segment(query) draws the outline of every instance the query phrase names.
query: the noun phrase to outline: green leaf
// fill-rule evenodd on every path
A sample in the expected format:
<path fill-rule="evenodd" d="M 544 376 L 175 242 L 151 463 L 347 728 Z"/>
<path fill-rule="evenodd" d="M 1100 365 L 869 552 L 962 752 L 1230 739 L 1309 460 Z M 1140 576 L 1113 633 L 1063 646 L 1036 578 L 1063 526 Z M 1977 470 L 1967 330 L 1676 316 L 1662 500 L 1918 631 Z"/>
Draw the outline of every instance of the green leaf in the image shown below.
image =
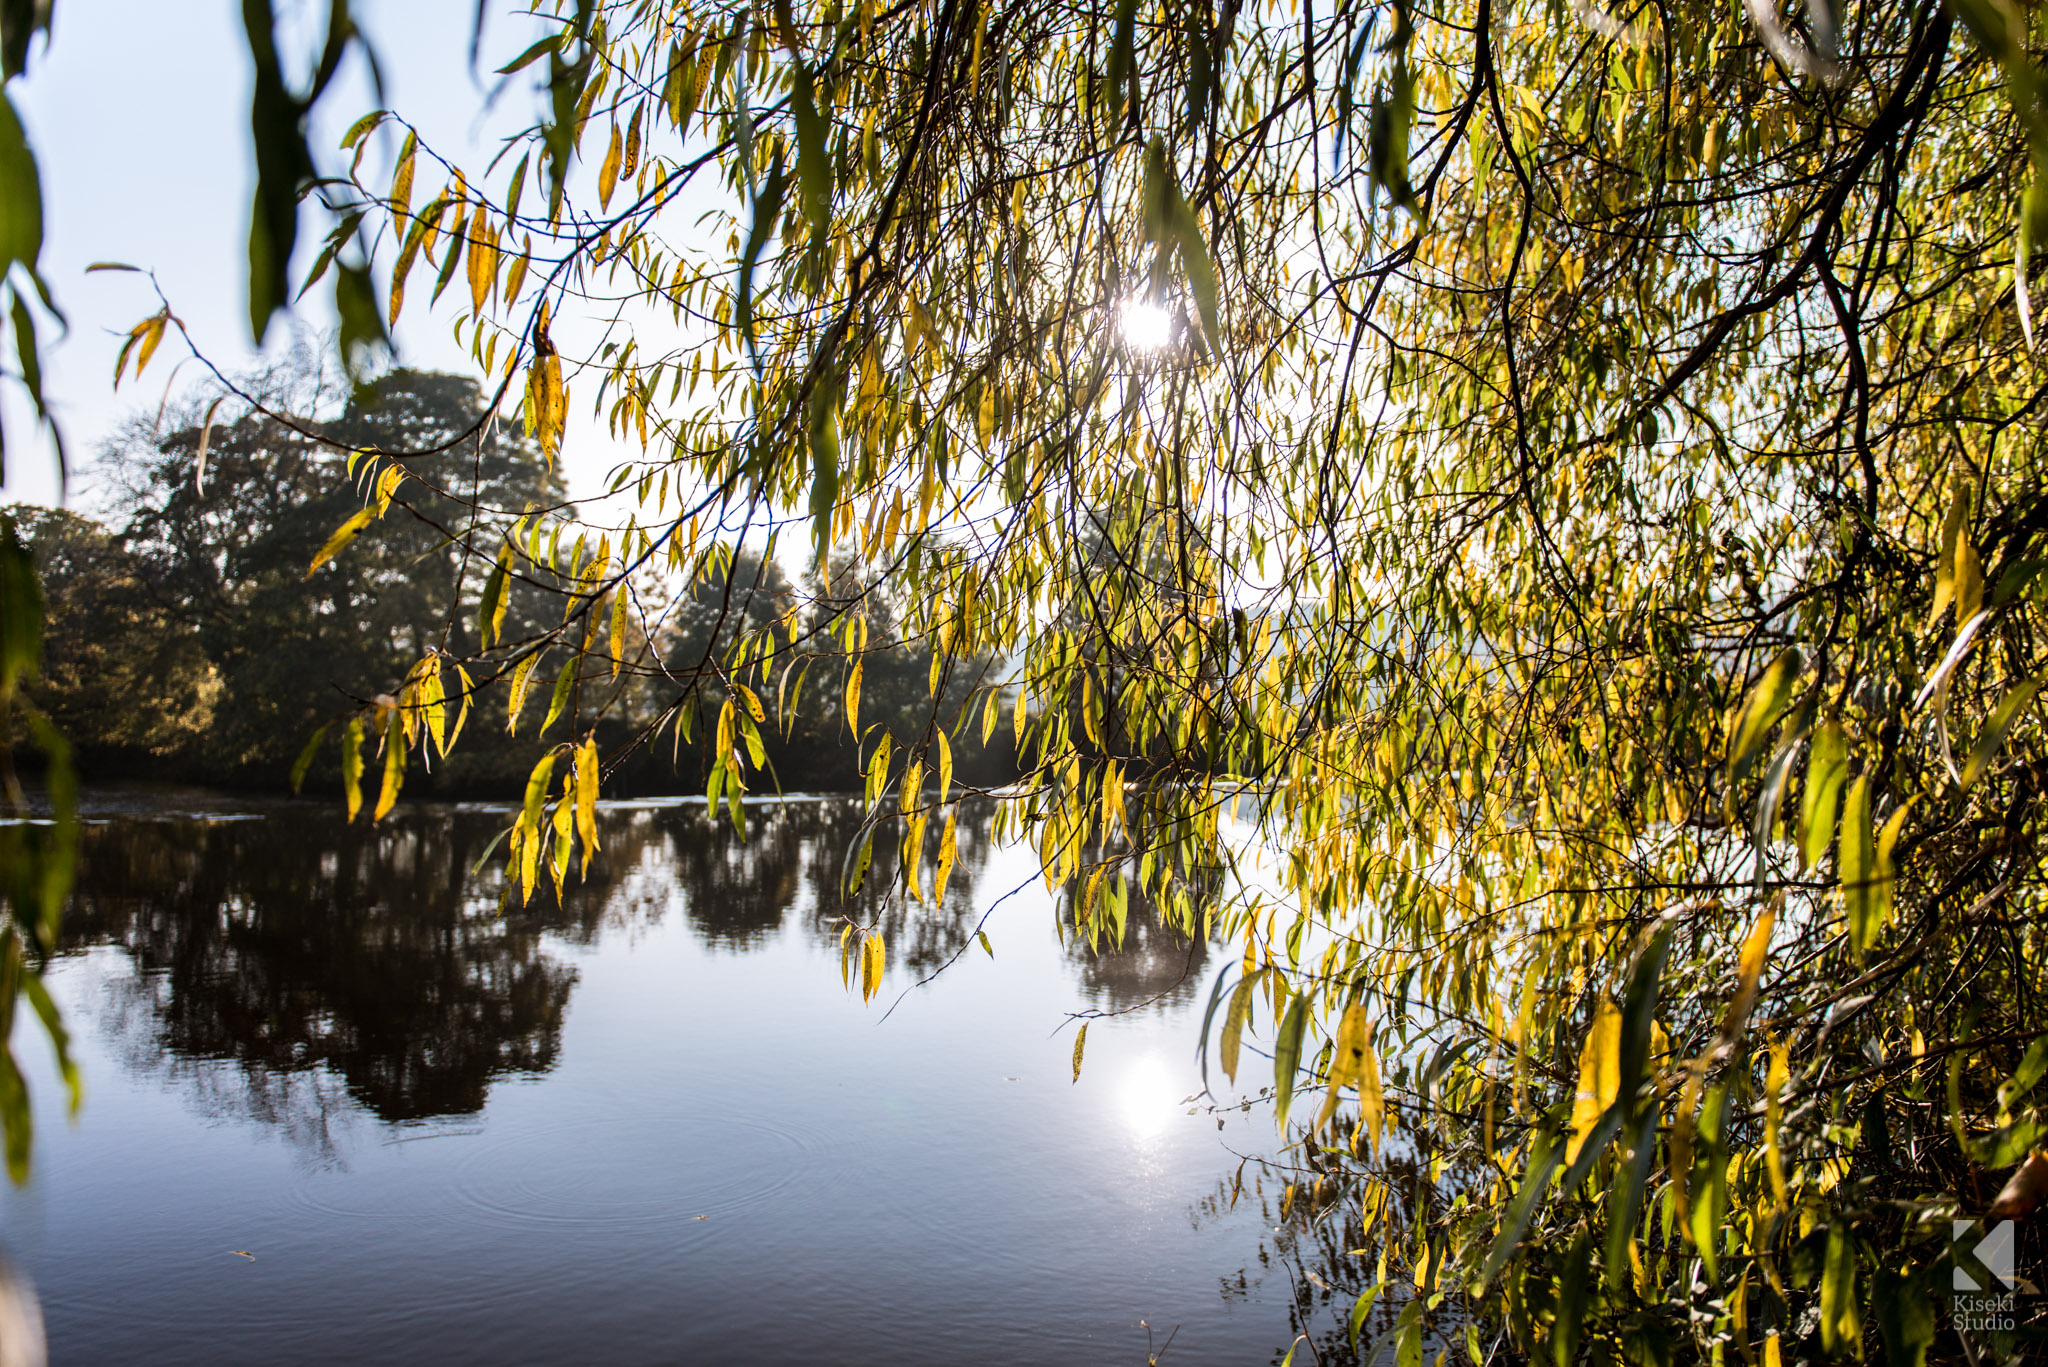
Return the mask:
<path fill-rule="evenodd" d="M 1539 1130 L 1532 1136 L 1530 1153 L 1521 1185 L 1512 1201 L 1477 1281 L 1480 1294 L 1490 1286 L 1515 1252 L 1564 1155 L 1564 1147 L 1556 1135 L 1547 1130 Z"/>
<path fill-rule="evenodd" d="M 332 723 L 326 723 L 317 728 L 299 754 L 290 770 L 290 790 L 295 796 L 300 790 L 304 779 Z"/>
<path fill-rule="evenodd" d="M 82 1074 L 71 1052 L 69 1033 L 40 973 L 28 969 L 20 978 L 20 989 L 39 1018 L 50 1041 L 59 1076 L 66 1086 L 68 1111 L 75 1116 L 81 1108 L 83 1100 Z"/>
<path fill-rule="evenodd" d="M 38 168 L 19 118 L 6 91 L 0 91 L 0 276 L 17 261 L 33 269 L 38 261 L 43 235 L 43 221 Z"/>
<path fill-rule="evenodd" d="M 13 519 L 0 512 L 0 695 L 11 694 L 23 681 L 35 679 L 40 665 L 45 605 L 38 574 L 29 551 L 20 542 Z"/>
<path fill-rule="evenodd" d="M 753 335 L 753 276 L 761 253 L 774 232 L 786 187 L 784 163 L 778 150 L 761 190 L 754 199 L 751 226 L 740 262 L 735 297 L 735 317 L 742 335 L 751 342 Z"/>
<path fill-rule="evenodd" d="M 2042 679 L 2029 679 L 2008 690 L 1985 725 L 1972 749 L 1961 776 L 1961 786 L 1966 790 L 1976 783 L 2002 748 L 2009 733 L 2021 713 L 2041 686 Z"/>
<path fill-rule="evenodd" d="M 566 663 L 558 676 L 547 713 L 538 734 L 544 736 L 553 723 L 562 713 L 567 703 L 579 672 L 579 662 L 573 658 Z"/>
<path fill-rule="evenodd" d="M 1616 1103 L 1632 1112 L 1637 1091 L 1646 1076 L 1653 1024 L 1662 974 L 1668 958 L 1671 940 L 1671 926 L 1667 922 L 1656 930 L 1634 965 L 1623 1010 Z"/>
<path fill-rule="evenodd" d="M 1357 1297 L 1348 1317 L 1347 1324 L 1348 1337 L 1354 1355 L 1358 1355 L 1360 1335 L 1365 1322 L 1388 1282 L 1383 1278 L 1369 1287 Z"/>
<path fill-rule="evenodd" d="M 558 52 L 567 36 L 566 31 L 559 31 L 542 38 L 531 45 L 516 57 L 496 70 L 496 74 L 505 75 L 515 74 L 542 57 Z"/>
<path fill-rule="evenodd" d="M 1795 649 L 1780 654 L 1765 671 L 1733 716 L 1729 728 L 1728 768 L 1731 777 L 1740 777 L 1789 701 L 1801 666 L 1800 655 Z"/>
<path fill-rule="evenodd" d="M 0 0 L 0 80 L 9 80 L 23 74 L 26 69 L 28 52 L 34 33 L 50 33 L 54 5 L 48 0 Z"/>
<path fill-rule="evenodd" d="M 1820 1325 L 1823 1350 L 1832 1357 L 1839 1358 L 1850 1354 L 1861 1339 L 1859 1311 L 1855 1295 L 1855 1243 L 1847 1221 L 1838 1219 L 1829 1227 L 1820 1290 Z"/>
<path fill-rule="evenodd" d="M 1291 996 L 1276 1039 L 1274 1058 L 1274 1072 L 1276 1095 L 1276 1118 L 1278 1127 L 1284 1134 L 1295 1086 L 1307 1016 L 1307 993 L 1296 993 Z"/>
<path fill-rule="evenodd" d="M 1605 1266 L 1610 1270 L 1626 1267 L 1628 1249 L 1641 1208 L 1648 1177 L 1657 1148 L 1658 1110 L 1654 1105 L 1644 1107 L 1640 1124 L 1632 1138 L 1629 1157 L 1617 1174 L 1618 1179 L 1610 1190 Z"/>
<path fill-rule="evenodd" d="M 1219 1047 L 1220 1063 L 1225 1075 L 1234 1084 L 1240 1055 L 1242 1034 L 1247 1023 L 1254 999 L 1256 985 L 1268 970 L 1261 968 L 1241 979 L 1231 997 L 1224 1019 Z"/>
<path fill-rule="evenodd" d="M 1871 810 L 1871 779 L 1868 774 L 1860 776 L 1852 787 L 1844 807 L 1838 855 L 1838 866 L 1848 934 L 1854 952 L 1860 956 L 1873 944 L 1881 927 L 1878 919 L 1879 901 L 1876 890 L 1877 868 Z"/>
<path fill-rule="evenodd" d="M 1877 1316 L 1887 1367 L 1924 1367 L 1936 1332 L 1936 1317 L 1926 1277 L 1880 1267 L 1873 1279 L 1871 1300 Z"/>
<path fill-rule="evenodd" d="M 501 636 L 507 604 L 507 582 L 513 552 L 509 540 L 501 548 L 487 581 L 478 610 L 477 631 L 480 643 L 487 648 L 496 643 Z"/>
<path fill-rule="evenodd" d="M 1557 1312 L 1550 1339 L 1550 1354 L 1555 1367 L 1571 1367 L 1575 1360 L 1584 1321 L 1590 1287 L 1592 1242 L 1590 1229 L 1582 1228 L 1568 1252 L 1556 1289 Z"/>
<path fill-rule="evenodd" d="M 1847 774 L 1847 752 L 1846 735 L 1839 722 L 1829 721 L 1817 728 L 1810 743 L 1800 816 L 1799 843 L 1802 869 L 1811 867 L 1821 858 L 1832 838 L 1841 791 Z"/>
<path fill-rule="evenodd" d="M 256 169 L 248 247 L 248 306 L 253 338 L 260 345 L 273 315 L 286 306 L 290 292 L 289 269 L 297 234 L 300 193 L 313 179 L 313 162 L 305 141 L 305 106 L 288 91 L 276 47 L 271 0 L 243 0 L 242 7 L 248 49 L 254 69 L 250 124 Z"/>
<path fill-rule="evenodd" d="M 790 108 L 797 140 L 798 170 L 805 218 L 811 229 L 814 243 L 822 242 L 829 228 L 833 181 L 826 139 L 826 125 L 817 108 L 812 74 L 804 61 L 792 60 Z"/>

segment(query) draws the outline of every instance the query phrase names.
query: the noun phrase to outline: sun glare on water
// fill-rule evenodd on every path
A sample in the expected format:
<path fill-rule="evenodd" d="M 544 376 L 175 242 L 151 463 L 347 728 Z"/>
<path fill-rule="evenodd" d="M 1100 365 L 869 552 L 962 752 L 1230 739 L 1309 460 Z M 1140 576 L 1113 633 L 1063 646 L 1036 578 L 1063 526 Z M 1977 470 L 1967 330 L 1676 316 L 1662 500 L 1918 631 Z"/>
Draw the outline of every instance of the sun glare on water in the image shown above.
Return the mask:
<path fill-rule="evenodd" d="M 1161 1133 L 1179 1110 L 1183 1091 L 1177 1084 L 1164 1058 L 1157 1054 L 1146 1054 L 1133 1061 L 1117 1082 L 1117 1104 L 1125 1124 L 1137 1136 L 1148 1139 Z"/>

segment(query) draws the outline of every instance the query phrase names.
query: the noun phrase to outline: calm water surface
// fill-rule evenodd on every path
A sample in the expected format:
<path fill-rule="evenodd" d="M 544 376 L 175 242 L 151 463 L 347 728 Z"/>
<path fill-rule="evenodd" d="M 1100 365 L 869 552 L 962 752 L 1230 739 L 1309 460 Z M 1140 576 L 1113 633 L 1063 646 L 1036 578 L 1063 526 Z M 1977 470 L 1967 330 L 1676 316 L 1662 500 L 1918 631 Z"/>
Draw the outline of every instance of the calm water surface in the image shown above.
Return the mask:
<path fill-rule="evenodd" d="M 701 804 L 619 804 L 603 813 L 604 857 L 564 901 L 500 913 L 495 872 L 471 873 L 508 818 L 491 808 L 402 809 L 369 834 L 323 806 L 154 800 L 100 801 L 54 984 L 77 1034 L 89 1095 L 78 1124 L 66 1125 L 44 1068 L 34 1183 L 0 1198 L 0 1232 L 42 1292 L 54 1363 L 1134 1363 L 1176 1333 L 1164 1363 L 1265 1363 L 1284 1352 L 1299 1316 L 1332 1310 L 1276 1253 L 1271 1185 L 1225 1201 L 1240 1156 L 1271 1149 L 1269 1116 L 1187 1114 L 1200 1014 L 1223 955 L 1135 918 L 1126 948 L 1099 957 L 1063 942 L 1029 856 L 968 830 L 944 908 L 887 912 L 888 983 L 872 1006 L 839 985 L 836 869 L 858 810 L 839 798 L 752 809 L 746 839 L 707 823 Z M 1070 1083 L 1071 1011 L 1122 1011 L 1092 1024 L 1082 1079 Z M 973 939 L 984 913 L 994 959 Z"/>

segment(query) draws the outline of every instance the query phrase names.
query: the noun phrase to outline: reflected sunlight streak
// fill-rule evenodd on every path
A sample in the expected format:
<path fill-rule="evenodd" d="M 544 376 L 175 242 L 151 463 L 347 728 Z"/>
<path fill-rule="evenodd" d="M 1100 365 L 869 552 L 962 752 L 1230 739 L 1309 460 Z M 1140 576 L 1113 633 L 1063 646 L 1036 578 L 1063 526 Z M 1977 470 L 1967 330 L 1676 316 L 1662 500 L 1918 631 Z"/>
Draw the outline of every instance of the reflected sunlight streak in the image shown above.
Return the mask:
<path fill-rule="evenodd" d="M 1117 1107 L 1127 1127 L 1139 1138 L 1154 1138 L 1161 1134 L 1180 1107 L 1182 1092 L 1163 1057 L 1155 1053 L 1148 1053 L 1133 1061 L 1118 1080 L 1116 1087 Z"/>

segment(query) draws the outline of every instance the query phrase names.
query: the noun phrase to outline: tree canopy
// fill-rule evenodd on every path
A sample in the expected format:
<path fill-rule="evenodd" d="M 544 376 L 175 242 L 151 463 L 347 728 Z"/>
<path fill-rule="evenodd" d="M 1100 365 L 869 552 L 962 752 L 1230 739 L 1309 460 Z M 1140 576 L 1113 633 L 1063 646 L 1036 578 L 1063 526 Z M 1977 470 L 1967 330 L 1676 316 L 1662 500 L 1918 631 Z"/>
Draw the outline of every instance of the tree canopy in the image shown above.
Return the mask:
<path fill-rule="evenodd" d="M 351 718 L 342 758 L 354 807 L 363 738 L 384 735 L 385 774 L 446 745 L 450 713 L 475 691 L 562 717 L 571 738 L 532 769 L 507 875 L 523 893 L 571 868 L 608 763 L 666 732 L 713 735 L 712 800 L 755 786 L 797 657 L 862 733 L 862 654 L 905 639 L 930 647 L 928 724 L 913 738 L 869 737 L 866 822 L 846 865 L 860 887 L 877 838 L 896 844 L 901 896 L 942 896 L 952 855 L 953 743 L 1011 726 L 1026 772 L 1004 802 L 1086 935 L 1116 935 L 1133 895 L 1242 949 L 1212 1013 L 1221 1073 L 1236 1080 L 1249 1031 L 1271 1048 L 1274 1100 L 1319 1199 L 1364 1212 L 1390 1333 L 1405 1363 L 1429 1340 L 1564 1362 L 2018 1355 L 2026 1333 L 1938 1326 L 1953 1219 L 2034 1209 L 2048 1180 L 2034 1086 L 2042 1079 L 2039 678 L 2045 502 L 2031 283 L 2048 154 L 2040 17 L 1999 0 L 1739 8 L 1265 3 L 540 3 L 557 28 L 507 70 L 541 79 L 544 115 L 488 167 L 454 167 L 391 110 L 357 124 L 324 180 L 349 357 L 364 366 L 387 319 L 454 289 L 457 333 L 498 388 L 463 433 L 350 454 L 371 495 L 314 559 L 345 561 L 428 497 L 464 506 L 449 535 L 483 575 L 473 651 L 422 651 L 397 691 Z M 572 403 L 588 404 L 630 450 L 602 508 L 535 512 L 464 494 L 462 441 L 514 413 L 552 459 Z M 770 532 L 852 557 L 767 618 L 720 610 L 702 658 L 679 671 L 632 644 L 651 602 L 721 578 Z M 607 749 L 593 728 L 623 679 L 667 691 L 638 737 Z M 561 622 L 507 631 L 498 609 L 516 584 L 559 598 Z M 135 365 L 179 327 L 170 304 L 134 331 Z M 883 940 L 849 920 L 847 950 L 878 964 Z M 869 596 L 887 586 L 897 607 L 879 634 Z M 281 292 L 252 289 L 258 328 Z"/>

